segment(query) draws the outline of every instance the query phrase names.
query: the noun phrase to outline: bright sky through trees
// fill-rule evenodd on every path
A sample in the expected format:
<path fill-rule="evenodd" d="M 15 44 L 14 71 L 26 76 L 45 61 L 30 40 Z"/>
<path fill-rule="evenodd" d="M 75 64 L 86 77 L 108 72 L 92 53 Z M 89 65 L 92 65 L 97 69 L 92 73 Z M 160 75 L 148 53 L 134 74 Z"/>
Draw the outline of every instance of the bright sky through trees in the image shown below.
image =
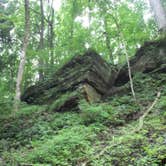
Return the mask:
<path fill-rule="evenodd" d="M 61 0 L 53 0 L 53 6 L 55 11 L 58 11 L 60 9 L 61 5 Z"/>

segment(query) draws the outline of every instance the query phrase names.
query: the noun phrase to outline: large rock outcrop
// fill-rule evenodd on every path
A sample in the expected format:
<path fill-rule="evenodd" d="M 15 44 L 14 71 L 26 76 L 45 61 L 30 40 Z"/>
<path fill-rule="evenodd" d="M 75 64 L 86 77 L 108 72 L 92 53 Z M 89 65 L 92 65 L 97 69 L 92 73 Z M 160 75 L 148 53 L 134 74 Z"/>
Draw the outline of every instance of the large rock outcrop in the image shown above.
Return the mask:
<path fill-rule="evenodd" d="M 26 90 L 20 99 L 30 104 L 48 104 L 52 103 L 57 100 L 63 96 L 67 93 L 71 93 L 73 95 L 68 95 L 62 103 L 58 106 L 58 110 L 63 110 L 72 108 L 77 106 L 78 102 L 80 98 L 84 98 L 90 102 L 94 102 L 123 91 L 125 89 L 129 90 L 129 80 L 127 64 L 122 67 L 118 69 L 110 65 L 99 56 L 96 52 L 92 51 L 88 51 L 83 55 L 76 56 L 74 57 L 60 69 L 52 75 L 50 79 L 44 82 L 39 82 L 35 85 L 28 88 Z M 137 52 L 135 56 L 130 60 L 131 69 L 133 77 L 137 72 L 149 73 L 156 72 L 166 72 L 166 41 L 164 38 L 163 40 L 145 43 Z"/>
<path fill-rule="evenodd" d="M 26 90 L 23 95 L 22 94 L 21 100 L 26 102 L 30 104 L 47 104 L 51 103 L 59 98 L 66 93 L 77 91 L 76 95 L 75 95 L 71 97 L 72 102 L 73 102 L 81 96 L 79 95 L 81 95 L 89 101 L 91 102 L 99 100 L 103 94 L 104 95 L 106 93 L 110 86 L 110 79 L 113 72 L 110 67 L 96 52 L 92 51 L 88 51 L 83 55 L 76 56 L 73 58 L 60 69 L 58 71 L 54 73 L 50 79 L 44 82 L 39 82 L 35 85 L 28 88 Z M 70 98 L 68 102 L 69 104 L 70 102 Z"/>
<path fill-rule="evenodd" d="M 146 73 L 155 72 L 166 72 L 166 40 L 164 39 L 163 39 L 159 41 L 145 42 L 143 46 L 137 51 L 135 56 L 130 60 L 130 63 L 132 74 L 133 75 L 138 72 Z M 126 65 L 122 67 L 119 73 L 115 82 L 115 85 L 120 86 L 118 85 L 122 85 L 128 82 L 129 80 L 127 65 L 126 63 Z"/>

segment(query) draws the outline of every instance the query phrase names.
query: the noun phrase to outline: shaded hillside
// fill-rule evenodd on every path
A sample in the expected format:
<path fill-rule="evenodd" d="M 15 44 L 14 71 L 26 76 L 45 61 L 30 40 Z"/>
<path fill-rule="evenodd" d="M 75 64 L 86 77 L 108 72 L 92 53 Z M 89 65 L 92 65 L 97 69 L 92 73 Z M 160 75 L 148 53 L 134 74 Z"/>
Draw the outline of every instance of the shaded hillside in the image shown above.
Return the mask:
<path fill-rule="evenodd" d="M 116 83 L 116 81 L 122 71 L 125 71 L 125 66 L 117 73 L 112 82 L 114 82 L 109 89 L 127 86 L 125 93 L 110 95 L 107 96 L 106 100 L 95 103 L 90 103 L 86 97 L 82 96 L 74 107 L 70 101 L 67 106 L 63 104 L 75 95 L 75 89 L 64 91 L 56 98 L 51 98 L 55 100 L 47 104 L 46 99 L 42 105 L 22 104 L 19 112 L 5 117 L 0 117 L 0 165 L 9 166 L 58 166 L 99 166 L 103 165 L 114 166 L 126 166 L 130 165 L 137 166 L 147 166 L 145 165 L 164 166 L 166 163 L 166 102 L 166 73 L 163 69 L 165 55 L 161 54 L 162 61 L 153 61 L 153 51 L 144 55 L 142 50 L 141 57 L 151 57 L 152 60 L 147 60 L 144 66 L 146 68 L 148 63 L 154 62 L 158 62 L 158 66 L 148 71 L 141 68 L 135 72 L 133 71 L 134 75 L 133 79 L 136 96 L 141 108 L 135 102 L 128 87 L 128 82 L 121 85 Z M 135 130 L 139 125 L 139 120 L 154 101 L 159 90 L 161 93 L 160 97 L 149 114 L 145 117 L 143 125 L 139 131 Z M 52 79 L 49 85 L 43 83 L 37 84 L 30 94 L 34 96 L 34 100 L 43 95 L 45 91 L 41 89 L 34 91 L 35 88 L 44 87 L 52 85 Z M 66 112 L 56 112 L 57 108 L 61 108 L 65 106 Z M 131 60 L 132 69 L 136 68 L 137 61 Z M 76 105 L 80 111 L 76 112 L 74 108 Z M 156 51 L 156 55 L 160 56 L 160 51 Z M 83 75 L 76 75 L 81 79 Z M 165 50 L 164 44 L 161 49 Z M 61 68 L 59 72 L 65 71 Z M 135 58 L 139 58 L 137 53 Z M 147 47 L 146 44 L 142 48 Z M 94 84 L 89 84 L 94 86 Z"/>
<path fill-rule="evenodd" d="M 20 111 L 14 116 L 7 117 L 0 120 L 0 149 L 1 163 L 6 166 L 15 165 L 49 165 L 53 166 L 80 165 L 94 166 L 109 165 L 116 165 L 120 166 L 129 165 L 159 165 L 164 166 L 166 155 L 165 141 L 166 125 L 166 117 L 165 113 L 166 105 L 166 74 L 153 74 L 149 76 L 145 74 L 138 74 L 134 80 L 134 84 L 137 98 L 143 107 L 141 111 L 132 99 L 131 94 L 126 94 L 122 96 L 114 96 L 107 102 L 96 104 L 89 104 L 83 100 L 79 104 L 80 112 L 66 112 L 62 113 L 56 112 L 47 106 L 32 106 L 24 105 Z M 138 127 L 139 123 L 138 119 L 151 104 L 154 100 L 159 87 L 163 88 L 160 99 L 149 115 L 145 118 L 143 127 L 138 133 L 132 132 Z M 58 100 L 59 102 L 63 101 L 63 97 Z"/>

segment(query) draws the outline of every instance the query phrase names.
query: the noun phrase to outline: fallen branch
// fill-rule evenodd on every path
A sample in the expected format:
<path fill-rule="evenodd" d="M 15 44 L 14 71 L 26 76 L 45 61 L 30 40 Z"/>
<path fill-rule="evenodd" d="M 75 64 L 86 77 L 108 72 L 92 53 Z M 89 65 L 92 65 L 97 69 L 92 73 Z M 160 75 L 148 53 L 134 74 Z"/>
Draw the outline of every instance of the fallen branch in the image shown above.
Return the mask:
<path fill-rule="evenodd" d="M 133 131 L 136 132 L 137 132 L 141 130 L 143 126 L 145 117 L 146 117 L 156 104 L 161 94 L 160 90 L 157 94 L 156 98 L 155 99 L 151 105 L 150 106 L 145 112 L 139 119 L 139 125 L 137 129 Z"/>
<path fill-rule="evenodd" d="M 161 95 L 161 94 L 160 90 L 157 94 L 157 95 L 155 99 L 151 105 L 150 106 L 145 112 L 139 119 L 139 124 L 138 128 L 134 130 L 129 133 L 122 133 L 125 134 L 132 134 L 136 132 L 139 132 L 143 126 L 145 117 L 149 114 L 149 113 L 154 107 L 159 99 Z M 114 142 L 113 144 L 105 146 L 102 150 L 103 151 L 101 151 L 94 157 L 95 159 L 98 158 L 104 154 L 108 149 L 113 147 L 116 146 L 120 145 L 122 142 L 120 141 L 118 142 Z M 80 166 L 86 166 L 88 162 L 88 160 L 86 163 L 82 163 L 84 164 Z M 114 136 L 113 139 L 114 141 Z"/>

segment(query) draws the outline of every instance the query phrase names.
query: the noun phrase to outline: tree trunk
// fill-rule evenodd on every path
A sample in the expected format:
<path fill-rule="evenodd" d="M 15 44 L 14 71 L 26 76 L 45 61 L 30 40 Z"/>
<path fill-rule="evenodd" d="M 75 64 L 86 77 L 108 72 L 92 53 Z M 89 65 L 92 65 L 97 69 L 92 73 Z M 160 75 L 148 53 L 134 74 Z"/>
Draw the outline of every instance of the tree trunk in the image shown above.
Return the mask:
<path fill-rule="evenodd" d="M 48 26 L 47 30 L 48 28 L 47 36 L 47 40 L 48 44 L 47 42 L 48 45 L 47 45 L 49 49 L 48 54 L 49 52 L 49 58 L 48 65 L 52 67 L 54 63 L 54 48 L 53 50 L 54 46 L 54 14 L 55 16 L 53 5 L 53 1 L 49 2 L 48 0 L 48 3 L 50 3 L 49 10 L 49 15 L 47 19 Z"/>
<path fill-rule="evenodd" d="M 73 43 L 74 45 L 73 41 L 74 33 L 74 23 L 75 15 L 76 1 L 74 0 L 72 2 L 72 6 L 70 12 L 71 21 L 70 22 L 70 34 L 69 39 L 70 45 L 69 49 L 71 53 L 72 52 L 74 51 Z"/>
<path fill-rule="evenodd" d="M 151 7 L 154 13 L 155 17 L 159 30 L 160 31 L 166 32 L 166 13 L 162 5 L 160 0 L 149 0 Z"/>
<path fill-rule="evenodd" d="M 40 34 L 40 38 L 39 49 L 40 51 L 44 49 L 44 17 L 43 4 L 43 0 L 40 0 L 40 6 L 41 20 Z M 44 64 L 43 59 L 42 57 L 39 57 L 39 80 L 44 80 L 43 67 Z"/>
<path fill-rule="evenodd" d="M 92 13 L 91 4 L 91 0 L 88 0 L 88 29 L 89 39 L 88 37 L 89 41 L 88 42 L 91 48 L 92 43 L 91 38 L 91 13 L 92 15 L 91 11 Z"/>
<path fill-rule="evenodd" d="M 54 10 L 52 6 L 51 7 L 51 14 L 50 29 L 50 43 L 49 41 L 50 45 L 50 53 L 51 61 L 51 65 L 54 65 L 54 52 L 53 48 L 54 48 L 53 42 L 54 38 Z"/>
<path fill-rule="evenodd" d="M 16 84 L 16 88 L 15 103 L 15 110 L 18 110 L 18 102 L 20 101 L 21 91 L 21 86 L 23 75 L 24 69 L 26 58 L 26 52 L 29 40 L 30 28 L 30 13 L 29 4 L 29 0 L 26 0 L 24 1 L 25 5 L 25 32 L 23 41 L 23 45 L 22 47 L 19 67 L 17 77 Z"/>
<path fill-rule="evenodd" d="M 113 59 L 112 50 L 110 44 L 110 39 L 108 31 L 107 19 L 105 15 L 104 20 L 104 24 L 105 32 L 106 42 L 106 46 L 109 52 L 109 55 L 111 63 L 113 64 Z"/>
<path fill-rule="evenodd" d="M 127 50 L 127 44 L 124 37 L 123 32 L 122 32 L 119 24 L 116 18 L 112 15 L 111 16 L 113 19 L 119 33 L 119 36 L 121 40 L 121 44 L 123 47 L 124 54 L 126 58 L 128 73 L 130 84 L 131 91 L 134 99 L 136 102 L 137 103 L 136 97 L 134 89 L 133 81 L 132 76 L 130 64 L 128 51 Z"/>

